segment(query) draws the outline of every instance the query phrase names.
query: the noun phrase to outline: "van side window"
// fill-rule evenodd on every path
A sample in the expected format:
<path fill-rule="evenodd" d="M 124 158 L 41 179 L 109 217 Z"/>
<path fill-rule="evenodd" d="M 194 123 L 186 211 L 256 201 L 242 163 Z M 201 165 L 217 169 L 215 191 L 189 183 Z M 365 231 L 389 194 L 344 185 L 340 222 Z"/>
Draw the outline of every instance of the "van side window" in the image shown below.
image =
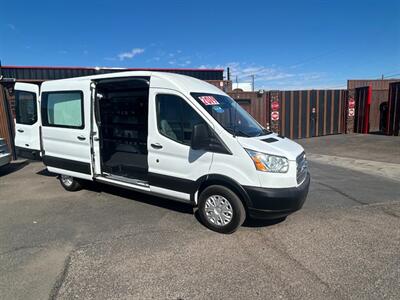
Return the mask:
<path fill-rule="evenodd" d="M 200 116 L 185 100 L 178 96 L 165 94 L 158 94 L 156 97 L 157 123 L 158 129 L 161 134 L 173 140 L 186 145 L 190 145 L 193 127 L 193 125 L 200 123 L 204 123 L 204 121 Z"/>
<path fill-rule="evenodd" d="M 15 101 L 16 123 L 20 124 L 33 125 L 37 120 L 37 109 L 36 94 L 28 92 L 22 91 L 15 91 Z"/>
<path fill-rule="evenodd" d="M 44 126 L 60 127 L 67 128 L 73 128 L 80 129 L 84 128 L 83 109 L 83 96 L 82 92 L 78 91 L 68 91 L 64 92 L 46 92 L 42 94 L 42 122 Z"/>

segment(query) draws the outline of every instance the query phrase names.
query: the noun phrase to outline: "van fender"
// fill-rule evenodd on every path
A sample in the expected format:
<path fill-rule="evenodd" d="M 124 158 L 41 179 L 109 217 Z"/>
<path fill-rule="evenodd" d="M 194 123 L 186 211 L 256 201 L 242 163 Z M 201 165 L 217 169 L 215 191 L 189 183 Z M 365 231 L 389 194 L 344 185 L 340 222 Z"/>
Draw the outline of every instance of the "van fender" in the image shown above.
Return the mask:
<path fill-rule="evenodd" d="M 191 200 L 197 205 L 198 201 L 198 197 L 201 192 L 207 187 L 213 185 L 221 185 L 229 188 L 237 194 L 244 204 L 246 209 L 252 205 L 251 201 L 249 196 L 243 187 L 238 182 L 231 178 L 227 176 L 219 174 L 208 174 L 199 178 L 196 182 L 196 188 L 195 192 L 191 196 Z"/>

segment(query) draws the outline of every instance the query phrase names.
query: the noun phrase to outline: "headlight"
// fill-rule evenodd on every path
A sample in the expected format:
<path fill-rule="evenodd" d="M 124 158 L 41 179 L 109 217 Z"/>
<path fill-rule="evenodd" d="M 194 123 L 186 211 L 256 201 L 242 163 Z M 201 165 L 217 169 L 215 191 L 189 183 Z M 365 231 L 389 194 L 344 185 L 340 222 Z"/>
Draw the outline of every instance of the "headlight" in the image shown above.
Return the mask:
<path fill-rule="evenodd" d="M 289 167 L 289 163 L 287 158 L 279 156 L 271 155 L 247 149 L 245 149 L 253 161 L 257 170 L 266 172 L 277 173 L 284 173 L 288 172 Z"/>

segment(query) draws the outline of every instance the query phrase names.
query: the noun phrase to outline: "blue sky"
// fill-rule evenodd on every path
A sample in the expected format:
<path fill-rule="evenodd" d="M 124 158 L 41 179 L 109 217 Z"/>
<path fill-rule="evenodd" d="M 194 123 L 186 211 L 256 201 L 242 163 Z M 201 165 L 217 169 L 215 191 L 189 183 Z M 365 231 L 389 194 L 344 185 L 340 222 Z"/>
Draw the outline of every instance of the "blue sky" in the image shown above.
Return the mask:
<path fill-rule="evenodd" d="M 165 68 L 222 68 L 231 67 L 233 77 L 242 82 L 250 81 L 250 75 L 255 74 L 257 88 L 274 89 L 333 88 L 345 86 L 348 78 L 376 78 L 382 75 L 393 76 L 400 73 L 400 1 L 381 0 L 347 1 L 307 0 L 301 1 L 188 1 L 62 1 L 3 1 L 1 3 L 0 34 L 0 58 L 3 65 L 138 67 Z"/>

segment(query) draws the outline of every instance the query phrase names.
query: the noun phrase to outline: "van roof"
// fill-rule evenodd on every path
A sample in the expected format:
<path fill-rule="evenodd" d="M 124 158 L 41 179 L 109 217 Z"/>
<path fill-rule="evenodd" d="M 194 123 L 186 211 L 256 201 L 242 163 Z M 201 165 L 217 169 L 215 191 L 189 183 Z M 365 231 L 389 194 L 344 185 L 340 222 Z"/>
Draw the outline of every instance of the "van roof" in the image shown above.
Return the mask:
<path fill-rule="evenodd" d="M 121 72 L 94 75 L 47 81 L 43 82 L 42 88 L 58 86 L 67 81 L 70 85 L 74 81 L 78 82 L 95 80 L 104 79 L 117 78 L 141 76 L 151 77 L 151 80 L 156 80 L 157 82 L 153 84 L 153 87 L 166 88 L 173 88 L 180 91 L 191 92 L 203 92 L 219 94 L 225 94 L 224 92 L 215 86 L 202 80 L 197 79 L 189 76 L 173 73 L 149 71 L 127 71 Z"/>

